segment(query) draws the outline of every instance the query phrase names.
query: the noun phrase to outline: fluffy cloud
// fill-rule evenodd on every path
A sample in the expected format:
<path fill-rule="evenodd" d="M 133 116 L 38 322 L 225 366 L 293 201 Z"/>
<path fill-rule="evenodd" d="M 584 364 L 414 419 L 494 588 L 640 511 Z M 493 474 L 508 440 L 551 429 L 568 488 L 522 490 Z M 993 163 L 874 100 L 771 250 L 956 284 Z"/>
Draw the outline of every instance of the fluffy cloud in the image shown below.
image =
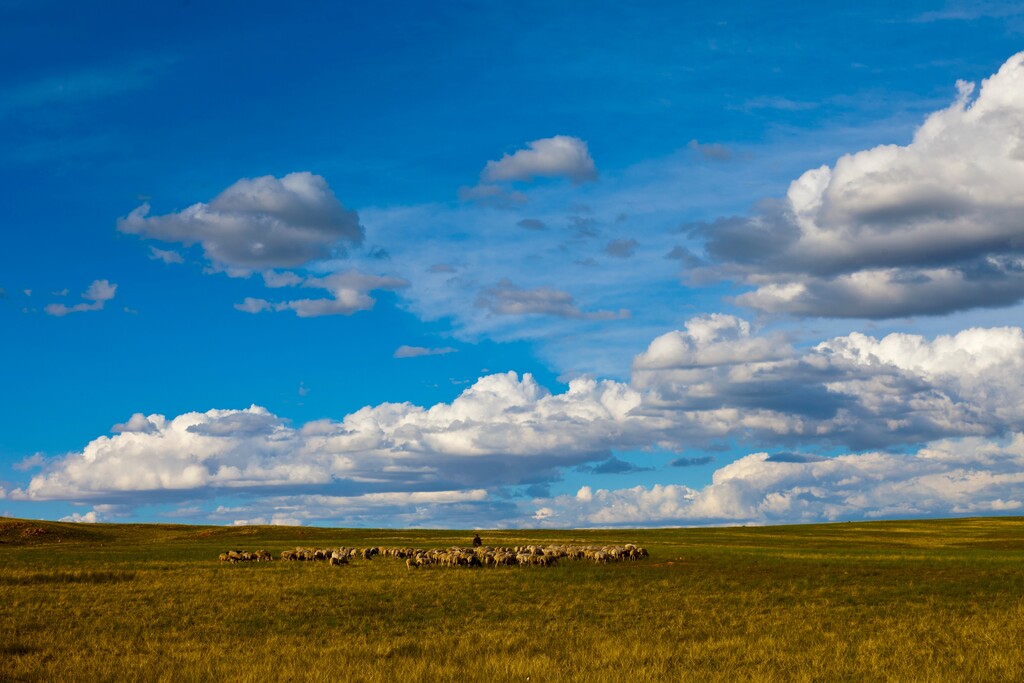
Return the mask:
<path fill-rule="evenodd" d="M 985 80 L 973 102 L 974 84 L 959 82 L 959 98 L 948 108 L 930 115 L 907 146 L 885 145 L 842 157 L 833 165 L 810 170 L 792 183 L 784 201 L 765 204 L 754 217 L 724 219 L 694 229 L 705 238 L 713 272 L 752 284 L 756 289 L 737 298 L 738 303 L 768 312 L 815 316 L 884 318 L 920 314 L 941 314 L 964 309 L 1009 305 L 1024 298 L 1024 197 L 1019 190 L 1024 184 L 1024 52 L 1011 57 L 995 75 Z"/>
<path fill-rule="evenodd" d="M 630 317 L 627 310 L 583 312 L 577 305 L 572 295 L 566 292 L 545 287 L 524 290 L 507 280 L 503 280 L 495 286 L 483 292 L 477 302 L 477 306 L 484 308 L 493 314 L 514 316 L 527 315 L 541 315 L 565 318 L 580 318 L 594 320 L 611 320 Z"/>
<path fill-rule="evenodd" d="M 208 203 L 196 203 L 181 212 L 149 217 L 150 205 L 145 203 L 117 222 L 118 231 L 187 246 L 200 244 L 206 257 L 217 268 L 245 271 L 300 266 L 315 260 L 328 258 L 345 245 L 362 244 L 364 231 L 355 212 L 345 208 L 331 190 L 323 177 L 307 172 L 298 172 L 279 178 L 269 176 L 240 179 Z"/>
<path fill-rule="evenodd" d="M 89 302 L 69 306 L 62 304 L 52 304 L 45 306 L 44 312 L 50 315 L 60 317 L 71 313 L 102 310 L 106 302 L 114 298 L 117 288 L 117 284 L 111 284 L 107 279 L 94 281 L 81 297 Z"/>
<path fill-rule="evenodd" d="M 95 438 L 78 454 L 32 463 L 41 469 L 26 486 L 7 491 L 8 499 L 113 502 L 195 499 L 229 491 L 232 495 L 357 497 L 476 490 L 540 484 L 557 479 L 566 467 L 597 474 L 641 471 L 614 454 L 651 448 L 681 452 L 722 441 L 787 447 L 771 455 L 755 454 L 721 468 L 706 492 L 671 486 L 591 495 L 588 505 L 600 507 L 573 513 L 563 500 L 545 504 L 544 520 L 559 524 L 586 517 L 590 523 L 687 518 L 710 520 L 768 519 L 777 505 L 778 519 L 794 520 L 893 513 L 882 494 L 913 503 L 904 512 L 967 511 L 1019 504 L 1024 436 L 998 446 L 999 435 L 1024 432 L 1024 330 L 1017 328 L 973 329 L 933 339 L 895 333 L 880 339 L 857 333 L 830 339 L 808 349 L 795 349 L 770 336 L 758 336 L 748 323 L 724 314 L 692 318 L 685 330 L 658 337 L 636 359 L 632 383 L 575 378 L 562 393 L 551 393 L 528 375 L 502 374 L 482 377 L 453 401 L 426 408 L 410 403 L 384 403 L 356 411 L 339 421 L 320 420 L 296 426 L 260 407 L 190 413 L 173 418 L 135 414 L 112 435 Z M 877 450 L 932 442 L 915 457 L 883 452 L 824 459 L 814 453 L 822 446 Z M 231 513 L 233 519 L 299 517 L 283 509 Z M 679 458 L 672 467 L 706 465 L 710 459 Z M 926 485 L 945 489 L 942 498 L 925 499 Z M 971 504 L 970 491 L 982 494 Z"/>
<path fill-rule="evenodd" d="M 894 334 L 878 339 L 855 332 L 798 352 L 777 338 L 756 336 L 747 322 L 718 314 L 689 320 L 685 330 L 660 335 L 634 362 L 632 387 L 645 393 L 644 411 L 674 421 L 676 431 L 687 427 L 690 438 L 740 436 L 766 443 L 819 441 L 858 449 L 919 442 L 956 435 L 991 435 L 1024 428 L 1024 390 L 1016 380 L 1024 368 L 1024 332 L 1019 328 L 971 329 L 929 340 L 916 335 Z"/>
<path fill-rule="evenodd" d="M 159 492 L 170 499 L 194 497 L 201 490 L 307 489 L 330 486 L 332 491 L 353 494 L 466 488 L 517 484 L 552 475 L 556 468 L 609 457 L 611 443 L 633 443 L 645 430 L 628 415 L 640 401 L 639 395 L 619 383 L 577 380 L 561 395 L 551 395 L 530 376 L 511 373 L 483 377 L 451 403 L 424 408 L 408 404 L 384 404 L 354 412 L 339 422 L 321 420 L 295 428 L 262 407 L 189 413 L 170 419 L 160 415 L 135 416 L 115 435 L 96 438 L 81 451 L 47 463 L 26 487 L 7 494 L 16 499 L 135 499 Z"/>
<path fill-rule="evenodd" d="M 367 274 L 354 270 L 330 274 L 324 277 L 302 277 L 290 272 L 280 273 L 265 271 L 263 276 L 267 286 L 275 288 L 298 286 L 326 290 L 331 295 L 327 297 L 297 299 L 275 302 L 247 296 L 242 303 L 234 305 L 237 310 L 253 314 L 267 311 L 294 311 L 298 317 L 305 318 L 332 315 L 348 315 L 372 308 L 377 301 L 368 293 L 375 290 L 395 290 L 407 287 L 409 283 L 404 279 Z"/>
<path fill-rule="evenodd" d="M 546 526 L 647 525 L 710 523 L 804 523 L 862 519 L 1018 512 L 1024 509 L 1024 435 L 1016 433 L 1007 443 L 975 438 L 935 442 L 911 455 L 872 452 L 823 458 L 774 458 L 766 453 L 750 454 L 716 471 L 711 484 L 699 490 L 679 485 L 660 485 L 614 490 L 583 488 L 575 495 L 535 501 L 534 519 Z"/>
<path fill-rule="evenodd" d="M 550 138 L 540 139 L 529 142 L 526 149 L 519 150 L 510 155 L 506 153 L 500 160 L 488 161 L 480 176 L 483 183 L 492 183 L 510 181 L 530 181 L 537 177 L 566 177 L 577 183 L 597 179 L 597 169 L 589 153 L 587 143 L 578 138 L 564 135 L 557 135 Z"/>

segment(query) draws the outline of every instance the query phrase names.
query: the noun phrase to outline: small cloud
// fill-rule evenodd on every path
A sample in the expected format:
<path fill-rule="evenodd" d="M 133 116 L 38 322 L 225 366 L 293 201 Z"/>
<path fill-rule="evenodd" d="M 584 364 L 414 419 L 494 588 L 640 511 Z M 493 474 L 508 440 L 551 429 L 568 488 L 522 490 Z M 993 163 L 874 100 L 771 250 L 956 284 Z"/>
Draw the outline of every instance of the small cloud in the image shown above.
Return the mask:
<path fill-rule="evenodd" d="M 184 259 L 178 252 L 171 250 L 166 250 L 151 246 L 149 250 L 150 252 L 150 259 L 155 260 L 159 260 L 166 264 L 180 264 L 184 263 Z"/>
<path fill-rule="evenodd" d="M 117 288 L 117 284 L 111 284 L 107 279 L 94 281 L 82 296 L 82 297 L 91 303 L 81 303 L 70 307 L 63 304 L 49 304 L 43 310 L 50 315 L 60 317 L 71 313 L 101 310 L 106 302 L 114 298 Z"/>
<path fill-rule="evenodd" d="M 32 296 L 32 290 L 30 289 L 24 289 L 23 292 L 27 298 Z"/>
<path fill-rule="evenodd" d="M 123 311 L 127 314 L 134 315 L 138 315 L 138 310 L 127 306 L 126 305 L 123 309 Z"/>
<path fill-rule="evenodd" d="M 467 202 L 473 202 L 498 208 L 513 208 L 521 206 L 527 202 L 527 196 L 521 192 L 508 190 L 502 186 L 491 184 L 480 184 L 472 187 L 463 186 L 459 190 L 459 200 Z"/>
<path fill-rule="evenodd" d="M 368 251 L 368 256 L 373 259 L 378 260 L 390 260 L 391 257 L 389 252 L 382 247 L 374 247 Z"/>
<path fill-rule="evenodd" d="M 545 287 L 530 289 L 522 289 L 505 278 L 494 287 L 485 290 L 477 301 L 477 306 L 488 309 L 492 313 L 498 315 L 545 315 L 566 318 L 597 320 L 611 320 L 631 317 L 629 310 L 584 312 L 576 304 L 572 295 L 566 292 Z"/>
<path fill-rule="evenodd" d="M 586 142 L 576 137 L 557 135 L 550 138 L 540 139 L 529 142 L 526 149 L 521 149 L 510 155 L 506 154 L 500 160 L 489 161 L 481 174 L 481 180 L 487 183 L 510 181 L 531 181 L 537 177 L 566 177 L 577 183 L 595 180 L 598 174 L 593 160 L 590 155 Z"/>
<path fill-rule="evenodd" d="M 100 520 L 95 510 L 82 514 L 76 513 L 60 518 L 60 522 L 85 523 L 98 523 Z"/>
<path fill-rule="evenodd" d="M 70 291 L 67 287 L 62 290 L 50 292 L 52 296 L 65 297 L 69 295 Z"/>
<path fill-rule="evenodd" d="M 441 263 L 443 264 L 433 264 L 428 268 L 428 272 L 433 273 L 455 273 L 456 269 L 451 265 Z"/>
<path fill-rule="evenodd" d="M 686 458 L 686 457 L 677 458 L 669 462 L 667 466 L 674 467 L 692 467 L 704 465 L 711 463 L 715 458 L 712 456 L 705 456 L 701 457 Z"/>
<path fill-rule="evenodd" d="M 727 147 L 719 143 L 699 143 L 696 139 L 692 139 L 687 146 L 690 150 L 698 154 L 703 158 L 714 161 L 730 161 L 733 157 L 733 152 Z"/>
<path fill-rule="evenodd" d="M 605 248 L 605 252 L 609 255 L 618 258 L 627 258 L 633 256 L 639 244 L 637 240 L 631 238 L 629 239 L 617 239 L 608 243 Z"/>
<path fill-rule="evenodd" d="M 760 97 L 747 100 L 741 108 L 746 111 L 751 111 L 764 109 L 786 111 L 803 111 L 813 109 L 819 107 L 818 103 L 798 101 L 779 96 L 772 96 L 768 97 Z"/>
<path fill-rule="evenodd" d="M 525 229 L 538 231 L 547 229 L 547 225 L 541 220 L 534 218 L 526 218 L 518 221 L 516 225 Z"/>
<path fill-rule="evenodd" d="M 294 311 L 298 317 L 305 318 L 332 315 L 348 315 L 373 308 L 377 300 L 368 294 L 375 290 L 394 290 L 408 287 L 410 283 L 404 279 L 372 275 L 354 270 L 338 272 L 319 278 L 302 278 L 292 273 L 277 273 L 273 271 L 264 271 L 263 276 L 268 285 L 280 287 L 300 285 L 305 288 L 315 288 L 327 291 L 331 296 L 274 302 L 247 296 L 242 302 L 234 305 L 234 309 L 248 313 Z"/>
<path fill-rule="evenodd" d="M 432 348 L 402 345 L 393 354 L 393 358 L 408 358 L 424 356 L 443 355 L 457 352 L 457 349 L 450 347 Z"/>
<path fill-rule="evenodd" d="M 305 383 L 300 381 L 298 389 L 298 394 L 300 397 L 304 397 L 309 394 L 309 389 L 303 384 Z"/>
<path fill-rule="evenodd" d="M 255 314 L 260 312 L 278 310 L 275 305 L 264 299 L 260 299 L 246 296 L 243 302 L 234 305 L 235 309 L 243 312 Z"/>

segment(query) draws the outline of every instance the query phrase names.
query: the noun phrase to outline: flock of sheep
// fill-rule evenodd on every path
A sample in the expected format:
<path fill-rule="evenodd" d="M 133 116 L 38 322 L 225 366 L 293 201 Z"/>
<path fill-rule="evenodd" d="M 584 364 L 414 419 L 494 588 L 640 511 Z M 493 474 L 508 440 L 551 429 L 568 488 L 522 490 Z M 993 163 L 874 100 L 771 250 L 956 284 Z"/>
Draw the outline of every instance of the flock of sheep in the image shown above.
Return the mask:
<path fill-rule="evenodd" d="M 449 567 L 552 566 L 560 560 L 586 560 L 601 564 L 613 562 L 645 559 L 650 556 L 646 549 L 631 543 L 621 545 L 589 546 L 565 545 L 498 547 L 487 546 L 465 547 L 456 546 L 440 549 L 425 549 L 398 547 L 339 548 L 331 549 L 298 547 L 294 550 L 284 550 L 280 556 L 280 560 L 303 561 L 328 561 L 332 566 L 347 565 L 352 558 L 370 559 L 377 555 L 405 560 L 407 570 L 430 566 Z M 272 560 L 272 556 L 266 549 L 253 552 L 233 550 L 220 555 L 220 560 L 231 562 Z"/>

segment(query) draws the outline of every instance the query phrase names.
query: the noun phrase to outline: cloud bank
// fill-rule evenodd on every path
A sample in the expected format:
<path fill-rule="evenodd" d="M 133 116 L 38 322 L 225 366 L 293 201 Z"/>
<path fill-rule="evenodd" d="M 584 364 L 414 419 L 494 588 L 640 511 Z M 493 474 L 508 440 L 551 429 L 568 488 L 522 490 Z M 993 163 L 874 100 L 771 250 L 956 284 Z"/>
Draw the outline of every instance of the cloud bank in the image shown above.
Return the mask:
<path fill-rule="evenodd" d="M 744 444 L 777 450 L 751 454 L 716 471 L 712 484 L 701 492 L 678 486 L 599 492 L 579 503 L 562 496 L 542 503 L 525 518 L 546 524 L 664 523 L 685 521 L 806 521 L 877 515 L 951 513 L 1017 509 L 1024 470 L 1024 392 L 1018 380 L 1024 365 L 1024 330 L 1015 327 L 971 329 L 930 339 L 897 333 L 878 339 L 858 333 L 833 338 L 807 349 L 795 349 L 773 336 L 758 336 L 746 320 L 720 315 L 694 318 L 681 330 L 657 337 L 635 360 L 631 383 L 586 378 L 574 379 L 562 393 L 551 393 L 529 375 L 499 374 L 482 377 L 453 401 L 423 408 L 409 403 L 387 403 L 361 409 L 338 420 L 320 420 L 297 426 L 261 407 L 188 413 L 172 418 L 138 413 L 80 451 L 47 461 L 26 486 L 7 491 L 9 499 L 92 501 L 99 504 L 189 500 L 223 494 L 289 500 L 297 496 L 334 496 L 341 515 L 349 499 L 375 494 L 487 491 L 486 499 L 472 503 L 508 517 L 509 505 L 522 512 L 524 503 L 508 503 L 509 488 L 556 482 L 565 468 L 607 476 L 640 471 L 647 465 L 618 459 L 616 452 L 655 449 L 681 452 L 718 444 Z M 670 468 L 709 464 L 707 457 L 673 459 Z M 870 452 L 823 457 L 838 445 Z M 900 454 L 901 449 L 930 443 L 913 455 Z"/>
<path fill-rule="evenodd" d="M 800 462 L 776 460 L 766 453 L 752 453 L 716 471 L 711 484 L 699 490 L 677 485 L 659 485 L 613 490 L 583 487 L 574 495 L 536 501 L 535 520 L 545 526 L 564 527 L 714 523 L 808 523 L 885 518 L 991 514 L 1016 514 L 1024 509 L 1024 434 L 1016 433 L 1006 443 L 974 438 L 937 442 L 911 455 L 881 453 L 849 454 Z"/>

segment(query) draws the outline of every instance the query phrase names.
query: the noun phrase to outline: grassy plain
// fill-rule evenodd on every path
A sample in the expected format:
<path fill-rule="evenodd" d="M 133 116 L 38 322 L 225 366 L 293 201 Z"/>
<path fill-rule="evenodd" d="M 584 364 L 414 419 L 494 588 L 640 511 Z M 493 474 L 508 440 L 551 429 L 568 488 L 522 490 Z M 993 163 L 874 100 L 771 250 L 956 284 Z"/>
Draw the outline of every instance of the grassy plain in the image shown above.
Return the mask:
<path fill-rule="evenodd" d="M 426 569 L 410 572 L 400 560 L 377 558 L 336 568 L 321 562 L 220 563 L 217 554 L 230 548 L 279 551 L 297 546 L 467 546 L 473 532 L 160 525 L 81 525 L 0 518 L 0 681 L 218 680 L 499 681 L 1017 681 L 1024 680 L 1024 517 L 713 529 L 481 532 L 486 544 L 639 542 L 650 550 L 650 560 L 605 565 L 568 561 L 554 568 Z"/>

